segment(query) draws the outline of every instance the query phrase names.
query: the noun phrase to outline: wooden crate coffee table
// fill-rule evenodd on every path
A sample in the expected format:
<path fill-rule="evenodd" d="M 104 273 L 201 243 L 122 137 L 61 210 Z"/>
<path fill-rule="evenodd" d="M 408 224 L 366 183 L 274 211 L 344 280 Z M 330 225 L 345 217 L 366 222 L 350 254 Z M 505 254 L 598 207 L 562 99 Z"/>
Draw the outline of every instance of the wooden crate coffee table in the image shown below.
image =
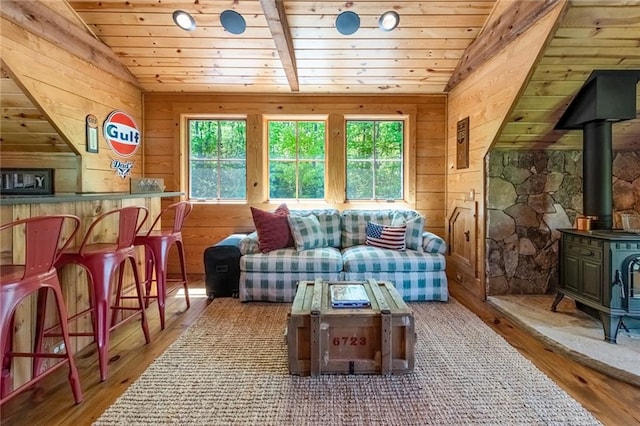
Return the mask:
<path fill-rule="evenodd" d="M 414 370 L 414 350 L 416 339 L 412 312 L 404 302 L 392 283 L 388 282 L 369 280 L 363 283 L 371 303 L 370 308 L 332 308 L 328 287 L 332 284 L 358 284 L 354 282 L 326 282 L 318 280 L 315 281 L 300 281 L 288 319 L 286 339 L 288 350 L 289 373 L 299 375 L 318 375 L 326 373 L 361 374 L 404 374 Z"/>

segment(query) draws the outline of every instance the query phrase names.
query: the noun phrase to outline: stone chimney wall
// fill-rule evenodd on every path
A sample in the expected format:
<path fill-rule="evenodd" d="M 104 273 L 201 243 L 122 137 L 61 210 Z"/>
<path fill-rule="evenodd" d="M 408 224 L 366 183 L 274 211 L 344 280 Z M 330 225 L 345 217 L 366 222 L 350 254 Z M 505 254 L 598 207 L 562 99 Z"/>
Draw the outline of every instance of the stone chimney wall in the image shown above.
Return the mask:
<path fill-rule="evenodd" d="M 574 227 L 576 217 L 582 215 L 582 151 L 506 151 L 496 150 L 489 154 L 487 160 L 487 237 L 486 241 L 487 263 L 487 295 L 514 294 L 539 294 L 554 293 L 558 282 L 558 257 L 560 229 Z M 613 151 L 613 206 L 614 228 L 621 228 L 619 213 L 640 213 L 640 153 L 632 151 Z"/>

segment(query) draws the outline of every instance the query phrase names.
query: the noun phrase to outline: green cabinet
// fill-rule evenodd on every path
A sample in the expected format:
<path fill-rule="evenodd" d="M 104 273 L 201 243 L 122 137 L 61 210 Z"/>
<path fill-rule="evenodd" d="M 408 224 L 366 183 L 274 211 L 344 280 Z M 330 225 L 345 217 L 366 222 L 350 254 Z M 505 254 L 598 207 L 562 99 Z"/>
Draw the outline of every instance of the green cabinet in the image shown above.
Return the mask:
<path fill-rule="evenodd" d="M 603 304 L 603 280 L 604 280 L 602 263 L 603 255 L 603 242 L 599 240 L 587 239 L 575 235 L 563 234 L 561 242 L 561 275 L 560 284 L 567 292 L 574 296 L 579 296 L 597 304 Z"/>

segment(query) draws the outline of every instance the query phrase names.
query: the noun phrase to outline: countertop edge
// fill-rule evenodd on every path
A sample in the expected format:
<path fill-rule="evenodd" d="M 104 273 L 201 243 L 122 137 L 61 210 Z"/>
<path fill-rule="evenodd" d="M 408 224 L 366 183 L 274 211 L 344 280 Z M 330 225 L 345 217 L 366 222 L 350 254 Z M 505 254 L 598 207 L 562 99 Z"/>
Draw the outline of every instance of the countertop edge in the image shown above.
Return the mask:
<path fill-rule="evenodd" d="M 39 196 L 32 195 L 26 196 L 18 196 L 12 195 L 0 197 L 0 206 L 27 204 L 54 203 L 74 202 L 81 201 L 110 200 L 141 198 L 174 197 L 183 196 L 184 192 L 165 192 L 143 193 L 128 193 L 122 192 L 120 193 L 94 193 L 72 194 L 41 195 Z"/>

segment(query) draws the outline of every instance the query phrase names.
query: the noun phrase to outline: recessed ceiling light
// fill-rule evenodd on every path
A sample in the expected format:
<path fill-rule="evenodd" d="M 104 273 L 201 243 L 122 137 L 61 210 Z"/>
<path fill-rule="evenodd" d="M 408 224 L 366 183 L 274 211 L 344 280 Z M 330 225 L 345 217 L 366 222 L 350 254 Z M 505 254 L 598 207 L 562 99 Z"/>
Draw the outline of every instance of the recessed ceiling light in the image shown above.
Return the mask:
<path fill-rule="evenodd" d="M 350 11 L 346 11 L 339 14 L 336 19 L 335 24 L 336 28 L 341 34 L 346 35 L 350 35 L 354 33 L 359 29 L 360 25 L 360 18 L 358 14 L 354 12 Z"/>
<path fill-rule="evenodd" d="M 173 11 L 173 20 L 175 24 L 184 30 L 189 31 L 193 31 L 196 27 L 196 23 L 193 17 L 188 13 L 184 11 L 180 10 Z"/>
<path fill-rule="evenodd" d="M 241 34 L 245 31 L 246 27 L 246 22 L 241 14 L 233 10 L 225 10 L 220 14 L 220 18 L 221 24 L 225 30 L 233 34 Z"/>
<path fill-rule="evenodd" d="M 378 21 L 379 28 L 384 31 L 390 31 L 396 28 L 399 24 L 399 18 L 400 20 L 399 14 L 395 11 L 387 11 L 381 15 Z"/>

